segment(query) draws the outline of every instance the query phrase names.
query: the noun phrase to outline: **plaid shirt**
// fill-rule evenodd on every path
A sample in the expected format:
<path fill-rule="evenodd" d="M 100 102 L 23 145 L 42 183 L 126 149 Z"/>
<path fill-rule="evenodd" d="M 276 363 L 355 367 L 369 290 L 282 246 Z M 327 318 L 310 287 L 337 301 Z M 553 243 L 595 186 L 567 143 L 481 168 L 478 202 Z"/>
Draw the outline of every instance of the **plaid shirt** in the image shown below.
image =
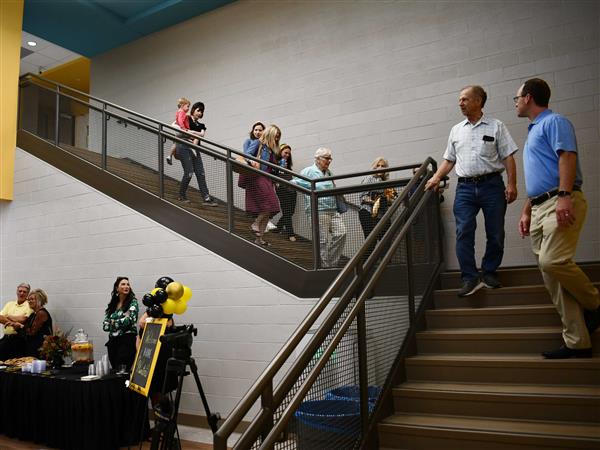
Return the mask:
<path fill-rule="evenodd" d="M 497 119 L 489 118 L 484 115 L 476 124 L 472 124 L 466 119 L 453 127 L 450 133 L 446 150 L 443 156 L 447 161 L 455 162 L 455 171 L 459 177 L 473 177 L 495 172 L 501 172 L 505 169 L 502 161 L 517 151 L 518 147 L 510 135 L 505 125 Z"/>

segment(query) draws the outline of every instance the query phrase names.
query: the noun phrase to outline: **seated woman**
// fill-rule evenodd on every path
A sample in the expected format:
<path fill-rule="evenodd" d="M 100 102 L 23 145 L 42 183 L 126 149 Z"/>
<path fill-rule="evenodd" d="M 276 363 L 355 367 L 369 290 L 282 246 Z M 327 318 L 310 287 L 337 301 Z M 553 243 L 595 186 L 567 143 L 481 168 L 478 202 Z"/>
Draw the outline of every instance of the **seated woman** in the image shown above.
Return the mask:
<path fill-rule="evenodd" d="M 32 356 L 39 359 L 39 349 L 42 345 L 45 336 L 52 334 L 52 319 L 49 313 L 44 307 L 47 302 L 47 295 L 42 289 L 36 289 L 30 292 L 27 300 L 29 305 L 33 312 L 27 319 L 27 321 L 23 324 L 17 322 L 11 323 L 21 338 L 19 345 L 18 356 Z"/>

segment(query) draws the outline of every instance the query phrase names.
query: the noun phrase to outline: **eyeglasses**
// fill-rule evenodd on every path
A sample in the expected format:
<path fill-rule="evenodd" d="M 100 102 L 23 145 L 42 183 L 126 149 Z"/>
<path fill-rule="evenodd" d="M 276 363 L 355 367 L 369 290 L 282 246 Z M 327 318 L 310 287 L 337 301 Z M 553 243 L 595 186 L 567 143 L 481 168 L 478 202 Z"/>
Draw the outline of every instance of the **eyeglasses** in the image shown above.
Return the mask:
<path fill-rule="evenodd" d="M 517 103 L 519 98 L 524 97 L 525 97 L 529 94 L 524 94 L 526 95 L 520 95 L 513 97 L 513 102 L 516 103 Z"/>

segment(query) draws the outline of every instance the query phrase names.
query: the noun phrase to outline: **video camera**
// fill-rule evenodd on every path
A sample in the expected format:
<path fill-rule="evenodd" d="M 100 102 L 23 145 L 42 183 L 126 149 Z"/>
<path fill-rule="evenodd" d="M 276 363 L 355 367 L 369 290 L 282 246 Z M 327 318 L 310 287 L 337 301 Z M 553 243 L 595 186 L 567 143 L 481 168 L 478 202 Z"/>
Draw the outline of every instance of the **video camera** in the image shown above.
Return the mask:
<path fill-rule="evenodd" d="M 197 336 L 197 328 L 192 324 L 188 325 L 184 325 L 173 327 L 171 332 L 160 337 L 161 344 L 162 343 L 170 344 L 174 349 L 178 349 L 191 348 L 193 341 L 193 336 Z"/>

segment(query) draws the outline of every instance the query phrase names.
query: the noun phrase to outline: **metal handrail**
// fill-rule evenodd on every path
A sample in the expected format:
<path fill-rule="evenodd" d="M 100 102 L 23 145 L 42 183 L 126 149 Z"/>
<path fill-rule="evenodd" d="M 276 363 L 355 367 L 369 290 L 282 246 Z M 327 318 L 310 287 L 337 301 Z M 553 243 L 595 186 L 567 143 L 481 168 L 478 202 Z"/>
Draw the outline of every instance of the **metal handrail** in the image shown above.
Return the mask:
<path fill-rule="evenodd" d="M 283 430 L 289 421 L 292 415 L 297 408 L 328 361 L 331 355 L 357 315 L 369 294 L 375 286 L 393 255 L 400 245 L 416 217 L 423 208 L 426 202 L 432 194 L 430 191 L 423 195 L 410 216 L 405 222 L 401 230 L 397 235 L 386 252 L 378 268 L 361 291 L 355 304 L 344 320 L 335 334 L 331 341 L 323 351 L 323 355 L 312 370 L 300 389 L 296 393 L 288 405 L 282 413 L 280 419 L 264 439 L 260 449 L 271 448 L 277 437 Z M 288 375 L 279 383 L 282 388 L 286 385 L 290 386 L 293 382 Z M 288 373 L 292 372 L 294 368 L 304 368 L 299 357 L 295 362 L 292 368 Z M 400 218 L 397 222 L 401 222 Z"/>
<path fill-rule="evenodd" d="M 33 74 L 29 74 L 20 78 L 21 88 L 31 85 L 56 95 L 56 110 L 59 111 L 61 98 L 86 106 L 102 115 L 100 151 L 101 156 L 100 169 L 109 171 L 109 160 L 107 148 L 107 124 L 110 119 L 115 119 L 125 126 L 129 124 L 148 133 L 157 135 L 159 159 L 158 168 L 159 184 L 158 197 L 165 200 L 165 189 L 164 142 L 168 140 L 188 147 L 202 154 L 225 163 L 227 170 L 226 182 L 227 192 L 227 225 L 225 229 L 230 233 L 235 233 L 233 193 L 233 171 L 240 173 L 244 172 L 267 178 L 276 183 L 285 186 L 307 196 L 309 203 L 316 205 L 320 198 L 347 193 L 361 192 L 365 189 L 365 185 L 354 183 L 345 186 L 326 189 L 316 189 L 320 182 L 330 180 L 345 179 L 384 172 L 388 173 L 415 168 L 416 164 L 407 165 L 383 169 L 378 169 L 315 179 L 310 178 L 277 165 L 253 156 L 201 137 L 197 145 L 185 139 L 182 135 L 194 136 L 180 129 L 69 87 Z M 320 259 L 320 243 L 318 239 L 312 239 L 312 266 L 303 267 L 304 270 L 321 270 Z M 396 179 L 369 184 L 369 189 L 405 186 L 407 179 Z M 313 237 L 319 235 L 318 207 L 313 207 L 310 212 L 310 231 Z M 242 159 L 271 167 L 272 174 L 244 163 Z M 292 175 L 294 179 L 306 181 L 308 188 L 279 176 L 282 173 Z M 55 131 L 55 144 L 59 146 L 58 139 L 59 114 L 56 114 Z M 354 209 L 359 209 L 357 205 L 349 204 Z M 94 101 L 96 106 L 85 100 Z M 153 195 L 157 193 L 147 191 Z"/>
<path fill-rule="evenodd" d="M 261 395 L 266 386 L 272 383 L 274 377 L 292 354 L 298 345 L 331 301 L 336 293 L 354 273 L 355 269 L 362 260 L 366 251 L 377 241 L 379 234 L 386 228 L 386 222 L 390 220 L 419 181 L 423 184 L 436 169 L 436 161 L 429 157 L 421 166 L 397 199 L 388 210 L 367 238 L 359 251 L 353 256 L 295 331 L 241 400 L 214 435 L 215 450 L 225 449 L 227 444 L 227 438 L 237 427 Z M 340 298 L 339 305 L 352 294 L 359 281 L 355 279 L 346 289 Z M 377 260 L 377 249 L 383 249 L 381 242 L 367 260 L 364 266 L 367 272 Z M 302 353 L 313 356 L 315 344 L 311 345 L 317 338 L 316 334 Z M 394 232 L 400 221 L 395 221 L 386 234 L 387 236 Z M 324 333 L 326 322 L 318 332 Z M 429 164 L 434 169 L 430 172 L 426 171 Z M 330 315 L 335 314 L 335 308 Z"/>

